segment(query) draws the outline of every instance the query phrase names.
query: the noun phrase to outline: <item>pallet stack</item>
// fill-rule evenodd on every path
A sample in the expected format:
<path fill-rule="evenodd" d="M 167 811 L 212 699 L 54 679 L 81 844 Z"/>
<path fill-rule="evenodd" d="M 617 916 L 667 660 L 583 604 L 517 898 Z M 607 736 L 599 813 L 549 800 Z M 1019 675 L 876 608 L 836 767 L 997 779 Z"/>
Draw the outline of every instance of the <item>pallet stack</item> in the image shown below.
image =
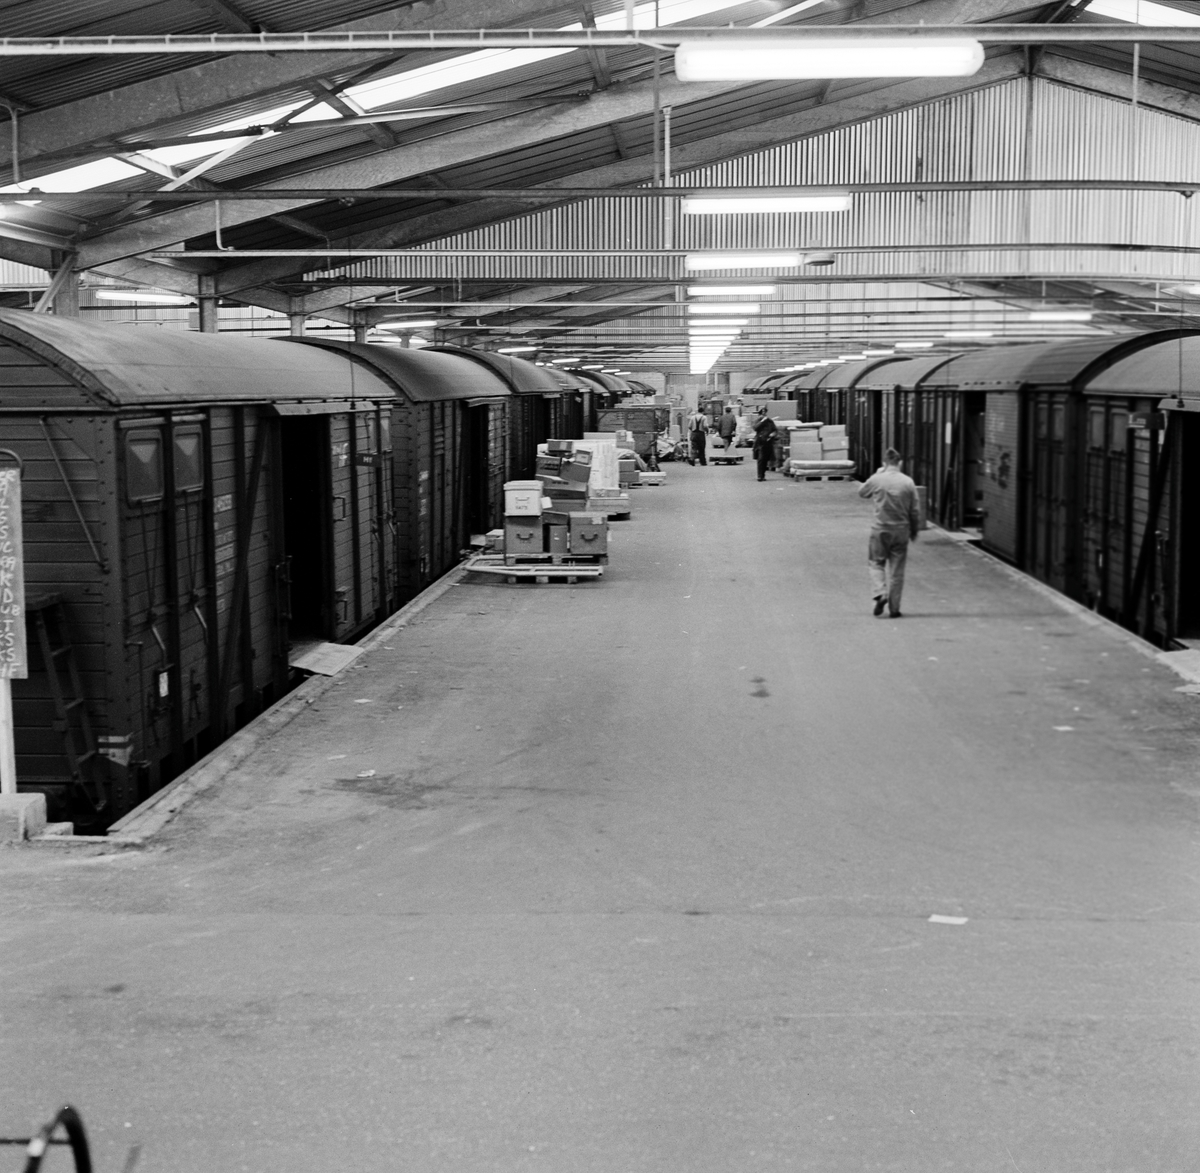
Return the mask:
<path fill-rule="evenodd" d="M 505 566 L 512 567 L 525 563 L 548 564 L 552 566 L 584 564 L 603 565 L 608 559 L 607 516 L 602 513 L 586 512 L 579 508 L 560 509 L 554 500 L 543 493 L 544 480 L 532 481 L 512 481 L 505 484 L 505 520 L 502 555 Z M 566 498 L 572 502 L 586 500 L 586 488 L 584 497 Z M 494 536 L 489 534 L 489 548 L 494 549 Z"/>
<path fill-rule="evenodd" d="M 802 424 L 791 429 L 791 445 L 784 472 L 800 481 L 831 480 L 851 480 L 855 466 L 849 458 L 847 433 L 845 425 Z"/>

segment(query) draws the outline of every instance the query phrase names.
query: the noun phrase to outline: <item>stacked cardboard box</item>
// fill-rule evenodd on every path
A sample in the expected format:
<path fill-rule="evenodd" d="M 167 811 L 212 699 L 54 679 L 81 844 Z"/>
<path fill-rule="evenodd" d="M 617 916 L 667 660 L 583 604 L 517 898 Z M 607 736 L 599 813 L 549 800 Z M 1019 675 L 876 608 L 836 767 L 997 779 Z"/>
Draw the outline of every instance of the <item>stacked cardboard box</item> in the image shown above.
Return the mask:
<path fill-rule="evenodd" d="M 821 459 L 828 461 L 845 461 L 849 459 L 848 439 L 845 425 L 826 425 L 820 429 L 820 440 L 822 451 Z"/>

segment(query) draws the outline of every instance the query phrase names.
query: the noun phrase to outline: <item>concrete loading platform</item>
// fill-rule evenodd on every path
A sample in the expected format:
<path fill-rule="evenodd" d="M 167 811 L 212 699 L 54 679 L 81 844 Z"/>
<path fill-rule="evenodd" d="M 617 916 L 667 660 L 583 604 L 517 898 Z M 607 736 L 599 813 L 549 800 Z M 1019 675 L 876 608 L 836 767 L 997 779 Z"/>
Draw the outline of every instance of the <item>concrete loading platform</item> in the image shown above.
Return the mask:
<path fill-rule="evenodd" d="M 932 530 L 911 551 L 903 620 L 873 619 L 864 558 L 869 511 L 852 484 L 756 481 L 753 467 L 670 467 L 667 485 L 639 497 L 633 520 L 615 524 L 605 579 L 571 586 L 463 582 L 350 668 L 315 703 L 186 808 L 143 850 L 90 855 L 33 847 L 0 851 L 4 1061 L 0 1065 L 2 1124 L 11 1133 L 65 1099 L 82 1108 L 105 1170 L 139 1139 L 145 1167 L 187 1173 L 216 1170 L 727 1171 L 755 1170 L 1172 1171 L 1193 1166 L 1199 1150 L 1197 752 L 1200 701 L 1131 637 L 1064 607 L 977 551 Z"/>

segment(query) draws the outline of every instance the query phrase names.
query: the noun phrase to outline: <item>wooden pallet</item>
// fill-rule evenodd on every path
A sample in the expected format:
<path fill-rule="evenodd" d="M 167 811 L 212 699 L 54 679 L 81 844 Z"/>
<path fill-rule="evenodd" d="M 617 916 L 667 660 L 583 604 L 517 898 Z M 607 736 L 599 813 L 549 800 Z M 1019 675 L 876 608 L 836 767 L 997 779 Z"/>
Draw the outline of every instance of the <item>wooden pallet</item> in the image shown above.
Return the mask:
<path fill-rule="evenodd" d="M 553 581 L 564 581 L 570 584 L 583 579 L 598 579 L 603 576 L 604 567 L 595 563 L 554 563 L 538 562 L 510 565 L 494 556 L 476 556 L 466 562 L 465 569 L 471 572 L 503 576 L 507 583 L 514 584 L 522 581 L 543 584 Z"/>
<path fill-rule="evenodd" d="M 658 471 L 660 472 L 643 472 L 639 483 L 642 485 L 660 485 L 666 483 L 666 472 Z"/>
<path fill-rule="evenodd" d="M 797 482 L 806 481 L 825 481 L 832 482 L 851 481 L 856 479 L 853 474 L 848 472 L 828 473 L 819 473 L 804 471 L 798 471 L 790 474 Z"/>
<path fill-rule="evenodd" d="M 744 454 L 733 455 L 723 451 L 718 454 L 709 453 L 707 457 L 709 463 L 730 465 L 741 464 L 744 460 Z"/>

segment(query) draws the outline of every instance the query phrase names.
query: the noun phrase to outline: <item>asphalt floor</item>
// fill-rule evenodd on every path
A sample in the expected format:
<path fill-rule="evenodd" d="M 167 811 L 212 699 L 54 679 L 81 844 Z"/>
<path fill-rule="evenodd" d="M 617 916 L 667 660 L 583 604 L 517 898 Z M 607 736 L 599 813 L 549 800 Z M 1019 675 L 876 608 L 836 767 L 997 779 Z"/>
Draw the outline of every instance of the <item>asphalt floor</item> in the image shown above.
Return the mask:
<path fill-rule="evenodd" d="M 19 1135 L 68 1100 L 81 1110 L 96 1143 L 98 1173 L 120 1170 L 135 1143 L 146 1172 L 317 1170 L 624 1173 L 774 1170 L 993 1173 L 1175 1173 L 1200 1164 L 1198 752 L 1200 699 L 1122 634 L 1062 607 L 980 552 L 933 529 L 912 549 L 902 620 L 873 618 L 865 559 L 869 510 L 852 484 L 757 481 L 749 464 L 729 468 L 668 465 L 667 485 L 635 490 L 633 519 L 612 524 L 612 561 L 602 582 L 556 586 L 463 581 L 344 673 L 318 701 L 183 811 L 146 849 L 105 854 L 31 846 L 0 851 L 0 1133 Z"/>

